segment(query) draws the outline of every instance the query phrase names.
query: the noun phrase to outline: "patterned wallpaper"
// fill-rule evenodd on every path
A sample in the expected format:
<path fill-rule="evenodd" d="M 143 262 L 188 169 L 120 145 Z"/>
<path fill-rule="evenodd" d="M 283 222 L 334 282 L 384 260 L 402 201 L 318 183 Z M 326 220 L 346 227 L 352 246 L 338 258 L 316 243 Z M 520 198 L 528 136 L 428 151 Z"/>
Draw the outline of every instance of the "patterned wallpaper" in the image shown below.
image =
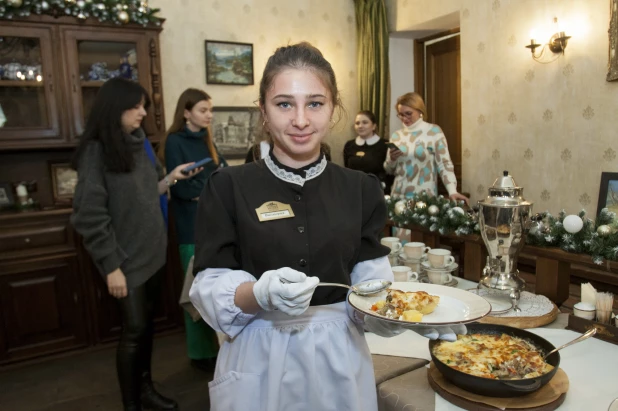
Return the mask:
<path fill-rule="evenodd" d="M 356 26 L 353 0 L 150 0 L 150 6 L 160 8 L 160 15 L 166 19 L 161 37 L 161 55 L 166 123 L 170 124 L 178 96 L 188 87 L 202 88 L 213 97 L 214 104 L 220 106 L 251 106 L 257 100 L 261 75 L 267 59 L 277 47 L 302 41 L 308 41 L 320 49 L 333 66 L 348 116 L 340 121 L 326 141 L 331 145 L 334 160 L 341 163 L 343 146 L 347 140 L 353 137 L 352 122 L 358 108 L 356 62 Z M 205 60 L 204 43 L 205 39 L 248 43 L 252 43 L 254 48 L 254 86 L 235 86 L 207 85 L 205 81 Z"/>
<path fill-rule="evenodd" d="M 563 208 L 570 214 L 585 208 L 593 217 L 596 211 L 600 180 L 602 171 L 618 171 L 616 127 L 612 122 L 618 117 L 618 82 L 605 82 L 608 53 L 609 0 L 452 0 L 439 2 L 445 15 L 460 8 L 461 48 L 463 190 L 471 193 L 474 202 L 487 194 L 487 189 L 503 170 L 508 170 L 524 189 L 525 198 L 534 202 L 534 211 L 548 210 L 555 214 Z M 545 65 L 532 60 L 530 51 L 523 47 L 528 44 L 531 29 L 536 28 L 540 42 L 546 42 L 556 29 L 552 18 L 557 16 L 571 37 L 565 55 Z M 392 25 L 398 30 L 411 30 L 413 26 L 406 25 L 406 15 L 419 22 L 420 6 L 430 4 L 425 0 L 394 0 L 390 6 Z M 431 20 L 440 14 L 431 3 Z M 554 57 L 548 49 L 545 57 Z"/>

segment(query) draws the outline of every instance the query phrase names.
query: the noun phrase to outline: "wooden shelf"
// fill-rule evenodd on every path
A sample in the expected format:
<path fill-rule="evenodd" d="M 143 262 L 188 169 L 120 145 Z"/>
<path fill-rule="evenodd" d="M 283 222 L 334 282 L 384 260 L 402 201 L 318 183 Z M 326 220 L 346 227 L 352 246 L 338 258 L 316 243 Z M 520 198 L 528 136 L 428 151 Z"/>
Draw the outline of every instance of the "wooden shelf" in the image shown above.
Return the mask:
<path fill-rule="evenodd" d="M 0 80 L 0 87 L 43 87 L 44 85 L 43 81 L 39 82 L 34 80 Z"/>
<path fill-rule="evenodd" d="M 96 81 L 81 81 L 81 86 L 84 87 L 100 87 L 106 82 L 104 81 L 98 80 Z"/>

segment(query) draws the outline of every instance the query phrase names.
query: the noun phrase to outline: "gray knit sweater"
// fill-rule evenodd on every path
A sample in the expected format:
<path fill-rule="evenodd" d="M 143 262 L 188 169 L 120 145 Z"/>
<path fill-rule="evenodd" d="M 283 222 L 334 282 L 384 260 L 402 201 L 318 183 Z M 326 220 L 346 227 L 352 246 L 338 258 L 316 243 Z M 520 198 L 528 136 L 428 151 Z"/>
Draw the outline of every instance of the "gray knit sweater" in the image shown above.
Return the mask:
<path fill-rule="evenodd" d="M 83 237 L 84 245 L 104 279 L 107 275 L 119 267 L 125 275 L 129 289 L 141 285 L 158 271 L 166 263 L 167 233 L 159 202 L 158 183 L 162 170 L 159 164 L 156 170 L 143 147 L 145 136 L 143 130 L 139 129 L 131 135 L 125 135 L 127 142 L 135 148 L 135 166 L 133 171 L 125 173 L 111 172 L 106 169 L 103 160 L 103 148 L 99 142 L 92 142 L 83 153 L 79 161 L 78 180 L 73 201 L 73 211 L 71 222 L 79 234 Z"/>

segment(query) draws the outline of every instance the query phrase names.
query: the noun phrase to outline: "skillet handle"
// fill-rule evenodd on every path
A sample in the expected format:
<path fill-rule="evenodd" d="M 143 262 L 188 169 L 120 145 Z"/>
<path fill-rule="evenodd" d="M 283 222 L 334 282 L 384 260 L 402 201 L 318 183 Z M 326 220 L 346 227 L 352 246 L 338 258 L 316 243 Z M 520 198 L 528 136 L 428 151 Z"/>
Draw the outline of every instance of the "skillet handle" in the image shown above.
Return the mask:
<path fill-rule="evenodd" d="M 502 381 L 501 383 L 506 386 L 515 391 L 524 392 L 531 392 L 537 390 L 541 385 L 541 379 L 537 379 L 532 382 L 532 383 L 525 385 L 516 384 Z"/>

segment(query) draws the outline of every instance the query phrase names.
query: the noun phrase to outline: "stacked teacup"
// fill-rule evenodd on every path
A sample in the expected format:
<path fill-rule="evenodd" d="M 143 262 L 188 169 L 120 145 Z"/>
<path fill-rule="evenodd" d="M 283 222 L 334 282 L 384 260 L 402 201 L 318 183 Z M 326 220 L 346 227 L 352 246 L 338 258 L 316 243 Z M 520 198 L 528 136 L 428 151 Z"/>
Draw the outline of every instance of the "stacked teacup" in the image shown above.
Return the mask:
<path fill-rule="evenodd" d="M 453 282 L 452 272 L 458 268 L 454 258 L 451 254 L 451 251 L 446 249 L 435 248 L 427 251 L 427 261 L 421 262 L 422 269 L 426 273 L 428 282 L 440 285 L 451 285 Z"/>
<path fill-rule="evenodd" d="M 409 267 L 415 272 L 420 273 L 421 271 L 421 262 L 426 261 L 428 252 L 432 249 L 421 242 L 407 242 L 402 248 L 402 250 L 399 255 L 399 264 Z"/>
<path fill-rule="evenodd" d="M 391 266 L 397 266 L 398 262 L 397 257 L 402 247 L 399 237 L 383 237 L 381 240 L 381 244 L 390 248 L 391 251 L 388 257 Z"/>

